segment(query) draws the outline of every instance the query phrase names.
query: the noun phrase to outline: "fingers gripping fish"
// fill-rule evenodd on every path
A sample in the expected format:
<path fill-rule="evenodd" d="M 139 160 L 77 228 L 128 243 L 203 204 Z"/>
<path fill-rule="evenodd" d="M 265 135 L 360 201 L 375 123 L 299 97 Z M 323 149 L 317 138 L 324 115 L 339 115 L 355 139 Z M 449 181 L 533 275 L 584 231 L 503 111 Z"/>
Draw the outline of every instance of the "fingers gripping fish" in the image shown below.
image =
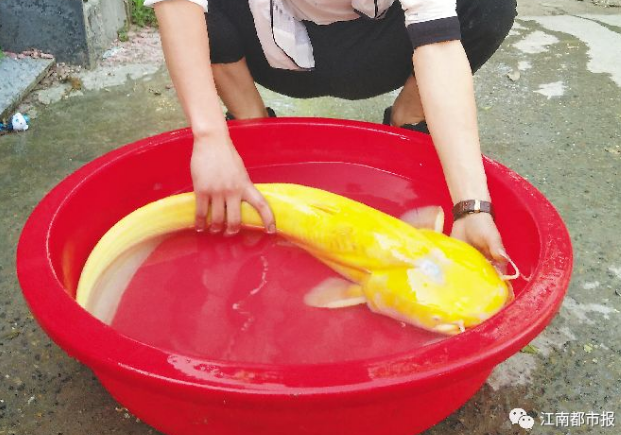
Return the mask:
<path fill-rule="evenodd" d="M 279 234 L 307 251 L 346 279 L 327 279 L 305 296 L 305 302 L 311 306 L 327 308 L 339 308 L 365 303 L 373 311 L 422 328 L 447 334 L 455 334 L 479 324 L 499 311 L 513 299 L 511 288 L 482 254 L 468 244 L 429 229 L 418 229 L 407 223 L 353 200 L 322 190 L 294 184 L 257 184 L 258 188 L 265 197 L 274 213 Z M 191 192 L 165 198 L 147 205 L 126 216 L 108 231 L 96 246 L 85 264 L 77 289 L 77 302 L 85 307 L 98 278 L 119 255 L 147 239 L 194 226 L 195 198 Z M 242 203 L 242 225 L 246 228 L 262 229 L 262 219 L 250 205 Z M 442 215 L 435 213 L 436 227 L 442 228 Z"/>

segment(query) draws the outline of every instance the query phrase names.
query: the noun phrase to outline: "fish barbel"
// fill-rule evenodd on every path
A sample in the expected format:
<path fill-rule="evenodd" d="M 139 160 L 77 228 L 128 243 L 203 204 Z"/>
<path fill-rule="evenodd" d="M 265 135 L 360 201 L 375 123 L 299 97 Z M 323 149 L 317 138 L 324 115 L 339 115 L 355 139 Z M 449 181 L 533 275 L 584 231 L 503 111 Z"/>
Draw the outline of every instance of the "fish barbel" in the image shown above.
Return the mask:
<path fill-rule="evenodd" d="M 513 299 L 511 287 L 481 253 L 466 243 L 429 229 L 418 228 L 356 201 L 319 189 L 293 184 L 256 184 L 259 190 L 267 200 L 275 215 L 278 234 L 302 248 L 343 276 L 346 279 L 328 279 L 307 294 L 304 301 L 310 306 L 327 308 L 339 308 L 365 303 L 373 311 L 425 329 L 446 334 L 456 334 L 479 324 L 494 315 Z M 82 271 L 76 295 L 77 302 L 85 308 L 98 278 L 120 255 L 143 241 L 179 230 L 193 228 L 195 221 L 195 197 L 192 192 L 168 197 L 146 205 L 123 218 L 109 230 L 93 249 Z M 262 221 L 255 209 L 246 203 L 242 203 L 241 215 L 243 228 L 263 229 Z"/>

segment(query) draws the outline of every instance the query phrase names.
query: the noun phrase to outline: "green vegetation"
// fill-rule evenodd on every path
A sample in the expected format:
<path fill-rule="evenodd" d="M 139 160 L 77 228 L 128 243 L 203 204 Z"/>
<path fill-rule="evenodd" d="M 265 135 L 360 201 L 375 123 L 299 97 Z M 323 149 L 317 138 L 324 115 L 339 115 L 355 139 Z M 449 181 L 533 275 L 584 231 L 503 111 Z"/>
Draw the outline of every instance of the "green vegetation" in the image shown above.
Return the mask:
<path fill-rule="evenodd" d="M 126 26 L 118 32 L 118 37 L 121 42 L 125 42 L 129 40 L 128 33 L 132 24 L 141 27 L 150 26 L 157 27 L 157 20 L 153 9 L 144 6 L 144 0 L 132 0 L 125 2 L 127 14 L 130 18 L 129 22 L 126 22 Z"/>
<path fill-rule="evenodd" d="M 5 56 L 4 52 L 0 46 L 0 60 L 4 58 Z"/>
<path fill-rule="evenodd" d="M 131 0 L 131 6 L 130 4 L 131 12 L 131 23 L 141 27 L 150 26 L 156 26 L 157 24 L 156 17 L 153 9 L 144 6 L 144 0 Z"/>
<path fill-rule="evenodd" d="M 126 27 L 118 32 L 118 38 L 120 42 L 127 42 L 129 39 L 128 31 Z"/>

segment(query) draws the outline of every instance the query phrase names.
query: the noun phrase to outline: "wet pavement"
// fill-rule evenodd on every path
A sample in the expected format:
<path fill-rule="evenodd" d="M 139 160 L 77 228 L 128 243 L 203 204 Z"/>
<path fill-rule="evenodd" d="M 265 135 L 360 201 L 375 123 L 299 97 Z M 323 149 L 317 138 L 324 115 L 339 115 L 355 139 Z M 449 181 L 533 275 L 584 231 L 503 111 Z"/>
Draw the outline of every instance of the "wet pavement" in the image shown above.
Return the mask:
<path fill-rule="evenodd" d="M 475 76 L 483 152 L 525 176 L 548 197 L 561 213 L 571 233 L 575 254 L 574 272 L 567 297 L 559 314 L 527 351 L 517 354 L 497 368 L 485 386 L 463 408 L 426 433 L 430 435 L 465 434 L 471 435 L 528 433 L 509 421 L 509 411 L 521 407 L 536 419 L 532 434 L 576 434 L 615 435 L 621 432 L 621 288 L 621 130 L 621 10 L 594 8 L 567 0 L 555 0 L 539 6 L 527 1 L 513 31 L 494 58 Z M 185 122 L 167 76 L 159 63 L 130 68 L 120 81 L 74 91 L 65 88 L 58 102 L 36 107 L 36 116 L 28 133 L 0 136 L 0 247 L 0 434 L 143 434 L 158 433 L 130 415 L 107 394 L 88 369 L 73 360 L 47 338 L 34 321 L 22 297 L 15 273 L 15 249 L 22 226 L 32 210 L 45 193 L 75 169 L 108 151 L 137 139 L 184 126 Z M 395 93 L 356 103 L 332 99 L 292 100 L 264 91 L 266 102 L 283 116 L 320 116 L 381 122 L 383 109 L 392 103 Z M 609 427 L 603 413 L 615 413 L 614 427 Z"/>

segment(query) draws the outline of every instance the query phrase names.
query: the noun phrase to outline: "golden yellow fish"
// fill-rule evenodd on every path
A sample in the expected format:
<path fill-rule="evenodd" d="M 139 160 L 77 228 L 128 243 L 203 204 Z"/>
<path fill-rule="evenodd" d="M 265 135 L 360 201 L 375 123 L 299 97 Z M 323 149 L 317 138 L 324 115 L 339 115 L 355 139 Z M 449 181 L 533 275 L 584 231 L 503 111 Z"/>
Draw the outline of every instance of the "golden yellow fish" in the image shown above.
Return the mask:
<path fill-rule="evenodd" d="M 337 308 L 366 303 L 371 310 L 428 330 L 449 334 L 455 334 L 481 323 L 502 309 L 514 297 L 511 288 L 482 254 L 468 244 L 429 229 L 420 229 L 358 202 L 323 190 L 292 184 L 258 184 L 257 188 L 265 196 L 275 215 L 278 233 L 304 249 L 347 279 L 329 279 L 305 296 L 306 303 L 315 307 Z M 98 279 L 117 257 L 145 240 L 194 226 L 195 194 L 186 193 L 165 198 L 147 205 L 126 216 L 107 232 L 93 250 L 84 267 L 77 290 L 77 302 L 84 307 Z M 261 218 L 250 205 L 242 203 L 242 225 L 246 228 L 262 228 Z"/>

